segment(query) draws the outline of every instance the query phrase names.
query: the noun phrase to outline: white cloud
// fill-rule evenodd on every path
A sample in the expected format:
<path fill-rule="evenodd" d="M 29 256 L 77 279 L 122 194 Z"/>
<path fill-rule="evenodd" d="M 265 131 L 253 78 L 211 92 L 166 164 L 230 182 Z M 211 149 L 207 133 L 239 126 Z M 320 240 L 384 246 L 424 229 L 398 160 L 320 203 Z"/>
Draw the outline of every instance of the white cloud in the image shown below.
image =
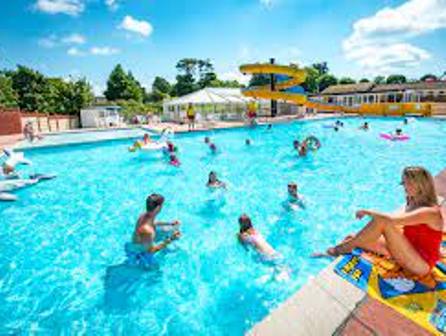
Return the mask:
<path fill-rule="evenodd" d="M 105 3 L 109 9 L 114 11 L 115 10 L 118 8 L 118 1 L 116 0 L 105 0 Z"/>
<path fill-rule="evenodd" d="M 93 47 L 90 49 L 90 53 L 93 55 L 99 55 L 104 56 L 113 55 L 119 53 L 119 50 L 115 48 L 109 47 L 105 46 L 107 47 Z"/>
<path fill-rule="evenodd" d="M 120 29 L 122 29 L 135 33 L 139 34 L 145 37 L 147 37 L 152 33 L 153 29 L 152 25 L 147 21 L 139 20 L 135 19 L 130 16 L 126 15 L 123 20 L 119 26 Z"/>
<path fill-rule="evenodd" d="M 38 10 L 50 14 L 65 14 L 73 16 L 77 16 L 83 11 L 85 7 L 84 3 L 80 0 L 37 0 L 37 1 L 34 7 Z"/>
<path fill-rule="evenodd" d="M 386 7 L 380 10 L 373 15 L 356 21 L 353 26 L 353 31 L 349 37 L 343 41 L 343 50 L 347 59 L 355 61 L 367 71 L 373 73 L 383 72 L 388 73 L 398 69 L 416 66 L 430 57 L 430 52 L 413 45 L 408 42 L 411 38 L 429 33 L 439 29 L 446 28 L 446 0 L 410 0 L 397 7 L 393 8 Z"/>
<path fill-rule="evenodd" d="M 87 54 L 83 51 L 82 51 L 75 47 L 72 47 L 67 50 L 67 54 L 71 56 L 84 56 Z"/>
<path fill-rule="evenodd" d="M 39 45 L 45 48 L 54 48 L 58 43 L 56 35 L 52 34 L 50 36 L 39 39 L 38 42 Z"/>
<path fill-rule="evenodd" d="M 235 80 L 242 84 L 246 84 L 245 85 L 249 83 L 250 77 L 249 75 L 244 75 L 238 71 L 236 72 L 228 71 L 230 72 L 225 72 L 221 74 L 218 75 L 218 78 L 222 80 L 228 80 L 230 81 Z"/>
<path fill-rule="evenodd" d="M 61 42 L 67 44 L 83 44 L 86 42 L 86 38 L 80 34 L 74 33 L 73 34 L 66 36 L 61 39 Z"/>

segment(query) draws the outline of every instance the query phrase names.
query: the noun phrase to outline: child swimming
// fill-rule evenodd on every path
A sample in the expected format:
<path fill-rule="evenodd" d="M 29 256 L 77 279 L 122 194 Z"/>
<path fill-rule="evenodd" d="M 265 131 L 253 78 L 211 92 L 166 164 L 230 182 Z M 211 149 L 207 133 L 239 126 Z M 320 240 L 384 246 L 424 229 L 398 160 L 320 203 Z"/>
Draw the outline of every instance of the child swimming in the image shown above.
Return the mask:
<path fill-rule="evenodd" d="M 217 174 L 213 171 L 212 170 L 209 174 L 207 185 L 207 187 L 214 188 L 226 188 L 226 184 L 218 179 Z"/>
<path fill-rule="evenodd" d="M 238 238 L 240 242 L 244 245 L 248 245 L 253 247 L 258 253 L 265 257 L 269 259 L 277 258 L 280 255 L 274 249 L 264 238 L 258 231 L 254 229 L 251 220 L 246 214 L 242 214 L 239 218 L 239 229 Z"/>
<path fill-rule="evenodd" d="M 364 122 L 364 124 L 359 127 L 359 130 L 365 130 L 365 131 L 369 130 L 369 126 L 368 122 Z"/>
<path fill-rule="evenodd" d="M 288 198 L 287 203 L 292 209 L 296 209 L 296 207 L 304 208 L 303 198 L 298 192 L 298 187 L 296 183 L 292 182 L 291 182 L 289 183 L 288 184 Z"/>
<path fill-rule="evenodd" d="M 216 154 L 217 152 L 217 148 L 215 144 L 214 143 L 210 143 L 209 145 L 210 151 L 211 149 L 212 154 Z"/>
<path fill-rule="evenodd" d="M 245 141 L 245 145 L 250 146 L 251 144 L 251 140 L 250 139 L 246 139 Z"/>
<path fill-rule="evenodd" d="M 181 163 L 178 158 L 174 153 L 171 153 L 169 157 L 169 164 L 175 166 L 175 167 L 179 167 L 181 164 Z"/>

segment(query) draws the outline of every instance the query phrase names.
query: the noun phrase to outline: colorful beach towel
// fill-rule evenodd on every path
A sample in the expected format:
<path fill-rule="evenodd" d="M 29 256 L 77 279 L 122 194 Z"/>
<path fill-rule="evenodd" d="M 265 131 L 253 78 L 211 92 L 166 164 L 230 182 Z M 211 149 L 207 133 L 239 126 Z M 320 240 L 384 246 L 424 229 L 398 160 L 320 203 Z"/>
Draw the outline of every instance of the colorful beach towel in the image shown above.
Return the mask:
<path fill-rule="evenodd" d="M 428 276 L 420 277 L 415 277 L 406 272 L 392 260 L 356 249 L 353 253 L 343 256 L 335 267 L 335 272 L 348 281 L 364 291 L 374 298 L 396 310 L 408 318 L 435 335 L 446 335 L 446 259 L 437 265 Z"/>

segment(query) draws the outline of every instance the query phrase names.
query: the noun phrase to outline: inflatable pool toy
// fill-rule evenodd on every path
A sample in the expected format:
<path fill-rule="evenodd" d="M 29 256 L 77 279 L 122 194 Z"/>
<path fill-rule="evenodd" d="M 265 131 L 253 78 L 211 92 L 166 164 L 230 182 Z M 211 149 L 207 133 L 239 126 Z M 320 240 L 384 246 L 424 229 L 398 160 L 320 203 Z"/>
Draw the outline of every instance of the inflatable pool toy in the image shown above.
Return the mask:
<path fill-rule="evenodd" d="M 13 168 L 15 168 L 16 165 L 21 164 L 30 165 L 33 163 L 32 162 L 24 157 L 24 153 L 22 152 L 15 152 L 12 150 L 8 149 L 4 149 L 3 151 L 7 157 L 7 158 L 4 163 L 9 166 Z"/>
<path fill-rule="evenodd" d="M 16 201 L 18 199 L 17 196 L 7 193 L 0 192 L 0 201 Z"/>
<path fill-rule="evenodd" d="M 314 151 L 318 150 L 321 146 L 319 139 L 314 136 L 308 136 L 303 142 L 305 145 L 306 143 L 307 148 L 313 151 Z"/>
<path fill-rule="evenodd" d="M 406 141 L 410 139 L 411 138 L 407 135 L 403 134 L 399 135 L 395 135 L 388 133 L 380 133 L 380 137 L 386 140 L 393 141 Z"/>

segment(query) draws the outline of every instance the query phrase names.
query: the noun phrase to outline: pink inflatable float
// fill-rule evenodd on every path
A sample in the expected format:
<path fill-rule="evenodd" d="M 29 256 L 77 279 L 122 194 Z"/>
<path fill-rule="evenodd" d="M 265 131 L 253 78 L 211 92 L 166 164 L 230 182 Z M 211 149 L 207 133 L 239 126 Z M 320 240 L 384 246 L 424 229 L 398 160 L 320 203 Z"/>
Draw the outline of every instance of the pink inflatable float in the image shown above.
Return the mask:
<path fill-rule="evenodd" d="M 411 138 L 407 135 L 403 134 L 399 135 L 395 135 L 387 133 L 380 133 L 380 137 L 387 140 L 392 141 L 406 141 L 410 139 Z"/>

